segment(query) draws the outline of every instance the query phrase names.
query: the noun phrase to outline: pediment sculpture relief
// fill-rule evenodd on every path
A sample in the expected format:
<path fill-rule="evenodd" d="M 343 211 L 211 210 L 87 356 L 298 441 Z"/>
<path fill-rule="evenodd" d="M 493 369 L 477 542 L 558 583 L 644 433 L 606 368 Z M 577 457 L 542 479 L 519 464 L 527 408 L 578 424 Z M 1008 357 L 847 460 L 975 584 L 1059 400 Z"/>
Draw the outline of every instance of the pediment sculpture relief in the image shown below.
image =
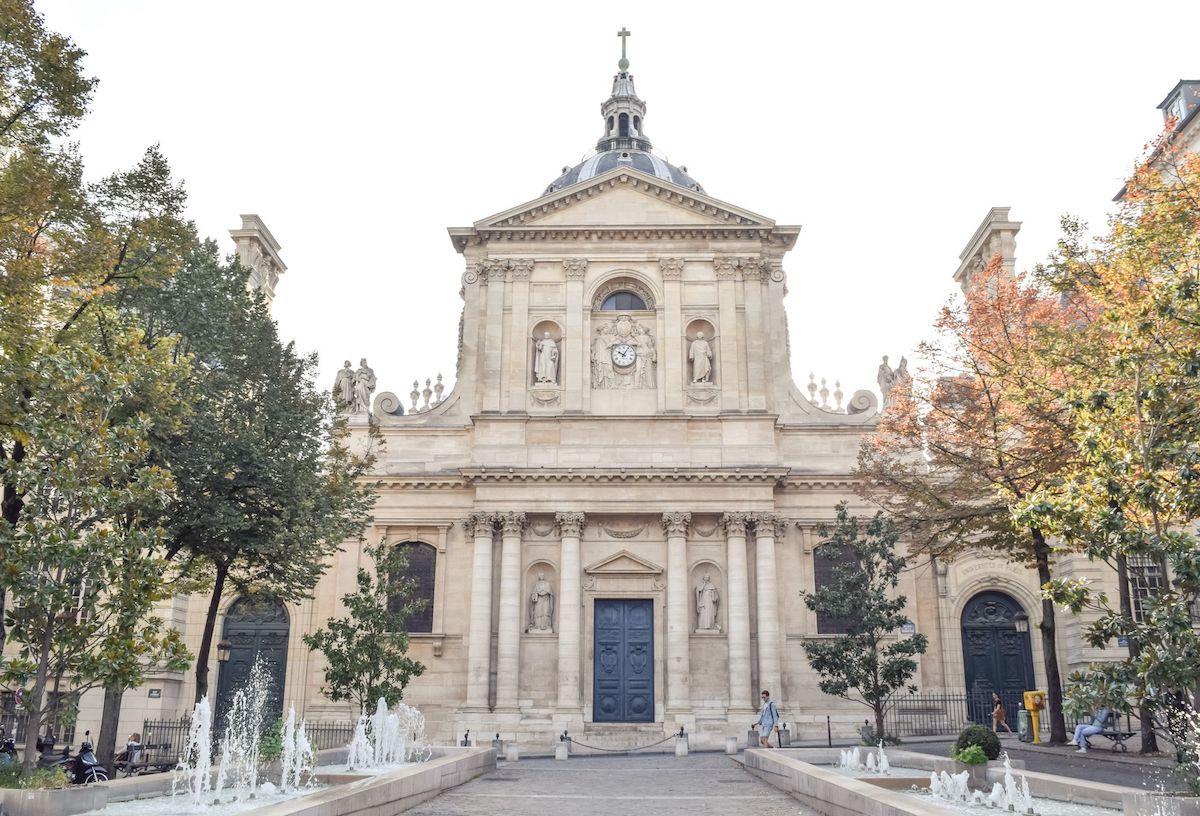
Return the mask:
<path fill-rule="evenodd" d="M 656 387 L 657 348 L 651 329 L 636 322 L 628 315 L 618 315 L 614 320 L 598 325 L 592 343 L 591 359 L 593 389 L 647 389 Z"/>

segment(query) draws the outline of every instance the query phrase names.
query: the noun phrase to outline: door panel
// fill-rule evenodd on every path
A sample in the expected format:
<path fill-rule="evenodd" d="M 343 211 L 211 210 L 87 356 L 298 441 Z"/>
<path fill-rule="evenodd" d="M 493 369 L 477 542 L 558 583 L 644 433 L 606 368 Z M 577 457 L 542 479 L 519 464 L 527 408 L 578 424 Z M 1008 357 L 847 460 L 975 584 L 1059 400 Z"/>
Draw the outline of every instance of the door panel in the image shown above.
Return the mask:
<path fill-rule="evenodd" d="M 653 672 L 654 664 L 653 641 L 653 609 L 651 600 L 602 599 L 595 601 L 593 722 L 650 722 L 654 721 Z"/>

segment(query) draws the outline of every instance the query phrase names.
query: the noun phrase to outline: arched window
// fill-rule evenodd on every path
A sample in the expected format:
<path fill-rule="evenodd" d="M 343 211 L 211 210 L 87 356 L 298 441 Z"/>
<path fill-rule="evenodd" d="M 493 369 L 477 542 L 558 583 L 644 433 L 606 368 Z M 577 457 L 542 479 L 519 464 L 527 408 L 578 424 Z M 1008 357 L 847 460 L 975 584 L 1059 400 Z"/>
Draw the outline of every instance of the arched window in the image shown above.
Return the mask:
<path fill-rule="evenodd" d="M 601 306 L 601 310 L 613 311 L 623 311 L 646 310 L 647 306 L 641 297 L 631 292 L 625 291 L 619 291 L 608 296 L 603 302 Z"/>
<path fill-rule="evenodd" d="M 627 113 L 623 113 L 618 116 L 619 130 L 619 137 L 629 137 L 629 117 Z"/>
<path fill-rule="evenodd" d="M 834 583 L 836 579 L 836 571 L 840 565 L 852 563 L 852 555 L 848 550 L 831 547 L 821 547 L 813 550 L 814 581 L 816 590 Z M 849 619 L 830 616 L 817 612 L 817 634 L 845 634 L 848 629 Z"/>
<path fill-rule="evenodd" d="M 612 134 L 614 126 L 614 118 L 610 115 L 607 120 L 607 132 L 610 136 Z"/>
<path fill-rule="evenodd" d="M 641 132 L 641 123 L 640 116 L 635 115 L 633 118 L 633 128 L 635 133 L 640 134 Z"/>
<path fill-rule="evenodd" d="M 435 548 L 422 542 L 403 542 L 396 546 L 403 549 L 407 561 L 402 577 L 412 582 L 412 590 L 409 600 L 420 603 L 422 607 L 410 615 L 406 622 L 406 630 L 411 633 L 433 633 L 433 610 L 435 586 L 436 554 Z M 405 601 L 399 596 L 391 596 L 388 603 L 390 612 L 398 612 Z"/>

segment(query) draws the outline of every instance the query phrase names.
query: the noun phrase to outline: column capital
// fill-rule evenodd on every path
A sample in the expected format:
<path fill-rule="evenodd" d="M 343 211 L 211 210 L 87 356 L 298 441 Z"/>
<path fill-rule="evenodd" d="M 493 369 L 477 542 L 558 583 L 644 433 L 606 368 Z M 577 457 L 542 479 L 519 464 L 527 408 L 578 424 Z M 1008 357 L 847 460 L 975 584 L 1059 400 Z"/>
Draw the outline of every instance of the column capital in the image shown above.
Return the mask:
<path fill-rule="evenodd" d="M 760 536 L 770 536 L 776 538 L 781 538 L 785 535 L 787 522 L 782 516 L 772 513 L 757 513 L 751 515 L 751 520 L 755 527 L 756 534 Z"/>
<path fill-rule="evenodd" d="M 748 523 L 750 522 L 750 513 L 735 511 L 723 514 L 720 519 L 720 523 L 724 530 L 727 536 L 745 536 Z"/>
<path fill-rule="evenodd" d="M 492 513 L 476 512 L 468 515 L 468 517 L 462 521 L 462 525 L 469 535 L 473 537 L 491 536 L 494 532 L 496 524 L 496 516 Z"/>
<path fill-rule="evenodd" d="M 741 260 L 738 256 L 718 256 L 713 259 L 714 272 L 719 280 L 732 280 L 736 279 Z"/>
<path fill-rule="evenodd" d="M 563 260 L 563 266 L 567 279 L 581 279 L 585 276 L 588 266 L 588 259 L 584 258 L 569 258 Z"/>
<path fill-rule="evenodd" d="M 499 521 L 503 535 L 520 535 L 527 525 L 526 516 L 524 512 L 508 511 L 499 514 Z"/>
<path fill-rule="evenodd" d="M 665 532 L 669 535 L 687 535 L 691 522 L 692 517 L 690 512 L 664 512 L 662 518 L 662 523 Z"/>
<path fill-rule="evenodd" d="M 560 535 L 578 537 L 581 533 L 586 521 L 585 513 L 580 512 L 556 512 L 555 519 L 560 531 Z"/>
<path fill-rule="evenodd" d="M 660 258 L 659 260 L 661 273 L 665 279 L 680 279 L 685 261 L 681 258 Z"/>

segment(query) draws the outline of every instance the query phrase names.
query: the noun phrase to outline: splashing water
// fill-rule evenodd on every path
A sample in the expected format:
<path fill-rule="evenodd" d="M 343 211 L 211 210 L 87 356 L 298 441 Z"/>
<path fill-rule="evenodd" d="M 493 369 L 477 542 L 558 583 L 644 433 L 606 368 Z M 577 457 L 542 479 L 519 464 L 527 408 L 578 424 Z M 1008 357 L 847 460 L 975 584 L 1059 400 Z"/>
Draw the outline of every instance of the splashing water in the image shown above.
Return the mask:
<path fill-rule="evenodd" d="M 364 711 L 360 716 L 352 740 L 348 746 L 347 770 L 375 768 L 428 759 L 430 752 L 424 733 L 424 716 L 415 708 L 398 702 L 394 710 L 389 710 L 385 699 L 380 698 L 374 714 L 368 717 Z"/>

